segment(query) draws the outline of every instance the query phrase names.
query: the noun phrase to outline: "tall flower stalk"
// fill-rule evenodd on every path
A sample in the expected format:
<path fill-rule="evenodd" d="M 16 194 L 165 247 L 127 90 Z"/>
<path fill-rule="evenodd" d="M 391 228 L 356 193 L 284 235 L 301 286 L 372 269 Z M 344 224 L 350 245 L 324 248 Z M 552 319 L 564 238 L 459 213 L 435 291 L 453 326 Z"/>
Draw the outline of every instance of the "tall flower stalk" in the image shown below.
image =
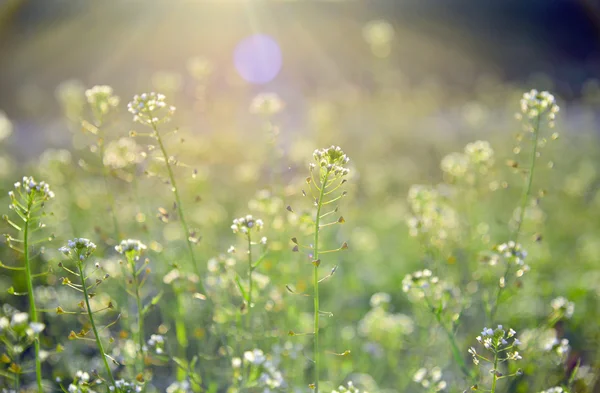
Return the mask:
<path fill-rule="evenodd" d="M 348 248 L 346 241 L 339 248 L 328 250 L 323 250 L 320 243 L 321 230 L 326 227 L 345 223 L 345 219 L 341 216 L 327 223 L 323 223 L 324 219 L 338 212 L 338 206 L 331 207 L 348 193 L 339 189 L 346 183 L 346 177 L 349 173 L 348 165 L 349 159 L 340 147 L 332 146 L 328 148 L 315 150 L 313 157 L 316 163 L 309 164 L 310 175 L 306 180 L 310 187 L 311 196 L 313 197 L 315 209 L 313 231 L 313 245 L 305 246 L 299 243 L 297 238 L 291 238 L 295 245 L 292 251 L 299 251 L 300 247 L 308 249 L 313 268 L 312 280 L 313 284 L 313 347 L 314 381 L 310 386 L 318 393 L 319 389 L 319 381 L 321 374 L 320 319 L 321 314 L 331 315 L 331 313 L 320 310 L 320 303 L 319 284 L 332 276 L 336 269 L 335 266 L 326 277 L 320 277 L 321 256 L 325 254 L 340 251 Z M 339 355 L 344 355 L 349 352 L 345 352 Z M 332 209 L 324 212 L 328 208 Z"/>
<path fill-rule="evenodd" d="M 108 166 L 104 164 L 106 153 L 106 137 L 104 131 L 104 126 L 109 112 L 118 106 L 120 99 L 114 95 L 112 87 L 104 85 L 98 85 L 86 90 L 85 94 L 92 113 L 94 125 L 83 121 L 84 128 L 97 136 L 97 142 L 102 168 L 102 174 L 105 187 L 106 196 L 112 218 L 115 240 L 119 239 L 121 235 L 121 231 L 116 211 L 115 198 L 109 187 L 109 176 L 110 174 Z"/>
<path fill-rule="evenodd" d="M 9 208 L 14 211 L 22 222 L 22 226 L 12 221 L 6 216 L 4 216 L 5 221 L 16 230 L 23 233 L 22 239 L 16 239 L 9 235 L 6 236 L 8 246 L 17 251 L 23 254 L 24 268 L 10 267 L 2 264 L 2 267 L 13 270 L 24 270 L 26 275 L 27 293 L 29 304 L 29 316 L 32 324 L 37 324 L 39 323 L 34 293 L 33 278 L 36 275 L 33 272 L 30 250 L 32 243 L 31 234 L 45 226 L 39 221 L 43 214 L 42 211 L 46 201 L 54 198 L 54 194 L 50 189 L 48 184 L 44 182 L 36 182 L 33 177 L 23 177 L 22 182 L 16 182 L 14 185 L 14 190 L 9 192 L 10 202 Z M 38 392 L 43 392 L 42 379 L 42 372 L 40 352 L 40 344 L 39 335 L 36 335 L 34 339 L 36 381 Z M 14 243 L 22 243 L 22 248 L 20 248 Z"/>
<path fill-rule="evenodd" d="M 247 304 L 247 311 L 248 327 L 252 333 L 251 309 L 253 308 L 253 289 L 254 285 L 252 274 L 264 258 L 264 253 L 256 262 L 253 260 L 252 247 L 259 244 L 252 241 L 252 234 L 261 231 L 264 225 L 263 221 L 260 219 L 256 219 L 251 215 L 247 215 L 247 216 L 234 219 L 231 228 L 234 233 L 239 233 L 244 236 L 247 243 L 247 271 L 248 279 L 247 292 L 243 290 L 243 288 L 238 279 L 238 286 L 241 290 Z M 262 237 L 260 244 L 266 245 L 266 238 Z"/>
<path fill-rule="evenodd" d="M 132 283 L 134 287 L 132 294 L 135 297 L 137 310 L 137 335 L 139 348 L 137 353 L 138 355 L 138 373 L 143 374 L 145 366 L 145 350 L 144 315 L 144 310 L 141 293 L 140 291 L 146 279 L 141 279 L 141 275 L 146 267 L 143 266 L 138 269 L 137 265 L 142 253 L 148 247 L 138 240 L 128 239 L 123 241 L 115 247 L 116 251 L 125 256 L 127 261 L 127 266 L 132 276 Z"/>
<path fill-rule="evenodd" d="M 176 110 L 175 106 L 167 106 L 164 95 L 152 92 L 134 96 L 132 101 L 128 105 L 128 111 L 134 115 L 134 121 L 135 121 L 152 129 L 150 136 L 156 140 L 164 162 L 174 198 L 181 225 L 184 235 L 189 254 L 190 260 L 197 275 L 201 276 L 194 249 L 195 236 L 191 233 L 190 228 L 187 222 L 176 179 L 172 168 L 177 162 L 176 158 L 169 155 L 167 151 L 158 126 L 169 121 Z M 205 292 L 202 280 L 199 280 L 200 291 Z"/>
<path fill-rule="evenodd" d="M 531 135 L 531 144 L 532 144 L 525 183 L 519 206 L 519 215 L 512 234 L 513 242 L 517 243 L 522 231 L 522 225 L 524 221 L 526 212 L 531 196 L 536 163 L 539 154 L 538 149 L 540 142 L 540 134 L 543 122 L 545 119 L 549 128 L 553 128 L 556 115 L 560 110 L 553 95 L 545 91 L 539 93 L 536 89 L 529 92 L 524 93 L 520 103 L 522 112 L 517 115 L 524 123 L 525 132 Z M 500 284 L 497 289 L 495 298 L 490 310 L 490 319 L 494 321 L 503 291 L 506 287 L 512 265 L 508 262 L 503 275 L 500 279 Z"/>
<path fill-rule="evenodd" d="M 104 348 L 94 316 L 99 310 L 93 311 L 89 300 L 95 295 L 89 291 L 101 284 L 109 276 L 105 276 L 100 279 L 96 279 L 90 284 L 87 282 L 92 278 L 86 272 L 86 263 L 89 259 L 96 249 L 96 245 L 88 239 L 82 238 L 69 240 L 67 245 L 60 248 L 59 250 L 73 261 L 76 266 L 76 270 L 72 271 L 61 263 L 59 266 L 64 270 L 72 275 L 79 277 L 80 284 L 74 283 L 67 277 L 62 278 L 62 283 L 83 294 L 86 312 L 93 332 L 97 348 L 100 354 L 110 385 L 114 391 L 119 391 L 108 361 L 108 356 Z M 69 339 L 84 339 L 87 332 L 83 330 L 79 334 L 72 331 L 69 336 Z M 59 306 L 56 313 L 61 314 L 67 313 Z M 112 302 L 105 309 L 112 309 Z M 96 271 L 100 266 L 96 265 Z"/>

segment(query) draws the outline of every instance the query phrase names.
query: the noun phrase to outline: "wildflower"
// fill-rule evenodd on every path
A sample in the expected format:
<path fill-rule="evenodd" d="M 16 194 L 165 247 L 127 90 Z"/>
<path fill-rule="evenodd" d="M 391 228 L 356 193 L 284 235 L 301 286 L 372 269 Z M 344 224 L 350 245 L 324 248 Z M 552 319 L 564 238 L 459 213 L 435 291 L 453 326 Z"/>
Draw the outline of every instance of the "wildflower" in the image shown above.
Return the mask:
<path fill-rule="evenodd" d="M 280 112 L 284 107 L 284 103 L 279 96 L 275 93 L 262 93 L 253 98 L 250 107 L 250 112 L 254 114 L 258 114 L 266 116 L 271 116 L 276 114 Z"/>
<path fill-rule="evenodd" d="M 81 261 L 88 258 L 97 248 L 95 244 L 88 239 L 84 238 L 77 238 L 68 241 L 66 245 L 58 249 L 65 255 L 71 257 L 75 257 Z"/>
<path fill-rule="evenodd" d="M 370 306 L 373 308 L 389 304 L 391 300 L 391 296 L 387 293 L 382 292 L 378 292 L 378 293 L 373 294 L 370 299 Z"/>
<path fill-rule="evenodd" d="M 485 349 L 493 353 L 496 358 L 504 354 L 505 358 L 500 359 L 501 361 L 512 360 L 521 360 L 522 357 L 518 351 L 511 351 L 514 347 L 520 344 L 517 338 L 515 337 L 516 333 L 513 329 L 509 329 L 509 332 L 505 331 L 502 325 L 498 325 L 496 329 L 484 327 L 480 335 L 476 337 L 476 340 L 483 345 Z M 474 347 L 470 347 L 468 352 L 472 357 L 474 364 L 477 365 L 480 363 L 480 359 L 486 359 L 479 355 Z"/>
<path fill-rule="evenodd" d="M 546 114 L 547 119 L 549 122 L 549 126 L 552 127 L 557 113 L 559 112 L 559 108 L 553 95 L 546 91 L 539 92 L 533 88 L 531 91 L 524 93 L 520 102 L 522 115 L 523 115 L 529 119 L 534 119 L 542 115 Z"/>
<path fill-rule="evenodd" d="M 22 178 L 22 182 L 16 182 L 14 185 L 15 191 L 8 192 L 13 202 L 16 197 L 15 192 L 18 194 L 22 194 L 23 193 L 28 196 L 32 203 L 46 201 L 55 197 L 55 195 L 50 189 L 48 184 L 44 181 L 36 182 L 34 178 L 26 176 Z"/>
<path fill-rule="evenodd" d="M 441 164 L 441 169 L 445 172 L 454 177 L 458 178 L 463 177 L 467 173 L 469 166 L 469 161 L 468 157 L 464 154 L 460 153 L 450 153 L 442 159 Z"/>
<path fill-rule="evenodd" d="M 253 350 L 244 352 L 244 360 L 254 365 L 260 365 L 264 363 L 266 359 L 266 358 L 263 351 L 259 349 L 255 349 Z"/>
<path fill-rule="evenodd" d="M 152 126 L 170 120 L 176 109 L 174 106 L 168 106 L 165 101 L 166 97 L 162 94 L 151 92 L 134 96 L 132 101 L 128 103 L 128 111 L 134 115 L 133 120 L 139 123 Z"/>
<path fill-rule="evenodd" d="M 118 107 L 120 101 L 119 97 L 114 95 L 112 87 L 105 85 L 97 85 L 85 91 L 85 95 L 89 104 L 96 113 L 97 116 L 101 118 L 103 116 L 107 115 L 111 109 Z"/>
<path fill-rule="evenodd" d="M 540 392 L 541 393 L 563 393 L 565 392 L 563 388 L 559 386 L 555 386 Z"/>
<path fill-rule="evenodd" d="M 574 303 L 569 301 L 565 298 L 561 296 L 556 298 L 551 301 L 551 306 L 555 313 L 557 313 L 559 317 L 563 317 L 569 320 L 573 316 L 574 310 Z"/>
<path fill-rule="evenodd" d="M 139 145 L 131 138 L 121 138 L 107 144 L 104 152 L 103 163 L 105 166 L 117 169 L 125 168 L 129 165 L 139 163 L 143 161 L 142 151 Z"/>
<path fill-rule="evenodd" d="M 264 224 L 261 219 L 256 219 L 251 215 L 247 215 L 247 216 L 239 218 L 233 220 L 233 224 L 231 226 L 233 233 L 241 233 L 246 234 L 252 230 L 259 231 L 263 228 Z"/>
<path fill-rule="evenodd" d="M 494 156 L 494 151 L 491 147 L 490 143 L 486 141 L 479 140 L 468 144 L 465 147 L 464 152 L 467 157 L 471 163 L 484 167 L 488 167 L 493 164 Z"/>
<path fill-rule="evenodd" d="M 17 327 L 25 325 L 28 322 L 29 318 L 29 314 L 24 312 L 18 312 L 20 313 L 16 313 L 13 315 L 10 323 L 11 327 Z"/>
<path fill-rule="evenodd" d="M 332 145 L 330 148 L 318 149 L 314 151 L 313 156 L 318 166 L 322 169 L 341 177 L 348 175 L 349 169 L 345 166 L 350 160 L 340 147 Z"/>
<path fill-rule="evenodd" d="M 127 254 L 131 252 L 140 253 L 148 247 L 139 240 L 131 239 L 127 239 L 121 241 L 119 245 L 115 246 L 116 251 L 121 254 Z"/>
<path fill-rule="evenodd" d="M 111 392 L 115 392 L 115 387 L 116 385 L 117 392 L 122 393 L 137 393 L 142 392 L 143 388 L 142 385 L 140 385 L 134 382 L 130 382 L 123 380 L 125 379 L 121 379 L 115 381 L 115 386 L 111 386 L 109 387 L 109 391 Z"/>

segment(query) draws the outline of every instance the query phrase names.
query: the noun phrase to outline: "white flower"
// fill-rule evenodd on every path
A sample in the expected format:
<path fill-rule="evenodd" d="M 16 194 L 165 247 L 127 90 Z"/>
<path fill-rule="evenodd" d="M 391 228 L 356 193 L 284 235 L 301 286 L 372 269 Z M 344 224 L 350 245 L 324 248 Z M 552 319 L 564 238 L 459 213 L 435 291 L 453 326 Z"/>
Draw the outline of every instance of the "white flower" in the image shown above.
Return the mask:
<path fill-rule="evenodd" d="M 122 241 L 119 245 L 115 246 L 115 250 L 121 254 L 126 254 L 130 252 L 140 252 L 146 249 L 148 247 L 139 240 L 131 239 L 127 239 Z"/>

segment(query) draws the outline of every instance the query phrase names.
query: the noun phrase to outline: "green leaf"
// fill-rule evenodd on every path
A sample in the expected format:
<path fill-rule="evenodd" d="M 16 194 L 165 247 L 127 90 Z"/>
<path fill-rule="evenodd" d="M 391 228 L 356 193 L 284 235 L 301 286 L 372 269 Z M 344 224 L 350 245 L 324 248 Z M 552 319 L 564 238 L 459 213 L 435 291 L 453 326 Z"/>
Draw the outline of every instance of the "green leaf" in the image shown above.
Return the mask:
<path fill-rule="evenodd" d="M 246 302 L 249 302 L 249 299 L 247 294 L 241 283 L 241 281 L 239 275 L 236 274 L 235 281 L 242 295 L 242 296 Z"/>
<path fill-rule="evenodd" d="M 156 296 L 152 298 L 151 302 L 145 305 L 142 311 L 142 315 L 144 315 L 148 312 L 149 312 L 151 307 L 156 305 L 159 302 L 162 297 L 164 293 L 164 292 L 162 289 Z"/>
<path fill-rule="evenodd" d="M 259 257 L 252 267 L 252 270 L 256 269 L 265 259 L 268 254 L 268 252 L 265 252 Z"/>
<path fill-rule="evenodd" d="M 12 295 L 17 296 L 25 296 L 28 294 L 24 292 L 23 293 L 15 292 L 14 287 L 10 286 L 12 287 L 8 288 L 7 292 Z"/>

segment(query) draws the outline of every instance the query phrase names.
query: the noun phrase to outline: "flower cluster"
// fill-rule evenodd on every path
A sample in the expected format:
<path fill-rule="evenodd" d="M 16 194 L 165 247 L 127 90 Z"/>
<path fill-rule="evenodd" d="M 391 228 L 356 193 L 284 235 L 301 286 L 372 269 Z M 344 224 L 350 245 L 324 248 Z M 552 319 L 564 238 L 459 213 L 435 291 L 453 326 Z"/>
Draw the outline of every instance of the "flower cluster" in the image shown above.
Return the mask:
<path fill-rule="evenodd" d="M 495 266 L 504 261 L 507 264 L 513 264 L 517 266 L 516 276 L 520 277 L 530 270 L 529 266 L 525 262 L 527 255 L 527 251 L 522 248 L 521 244 L 511 241 L 494 246 L 494 252 L 484 258 L 484 261 L 491 266 Z"/>
<path fill-rule="evenodd" d="M 150 338 L 147 342 L 148 346 L 153 349 L 154 349 L 155 353 L 160 355 L 164 353 L 165 340 L 164 336 L 157 334 L 152 334 Z"/>
<path fill-rule="evenodd" d="M 250 113 L 257 114 L 265 116 L 271 116 L 276 114 L 280 112 L 284 107 L 284 103 L 279 96 L 275 93 L 261 93 L 253 98 L 250 107 Z"/>
<path fill-rule="evenodd" d="M 314 159 L 319 167 L 337 176 L 343 177 L 349 174 L 349 170 L 346 166 L 350 160 L 340 147 L 331 145 L 332 147 L 315 150 L 313 154 Z M 311 164 L 311 169 L 315 168 L 315 164 Z"/>
<path fill-rule="evenodd" d="M 18 312 L 14 310 L 9 315 L 0 317 L 0 337 L 8 335 L 15 335 L 20 337 L 24 335 L 32 339 L 36 335 L 42 332 L 45 328 L 45 324 L 38 322 L 29 322 L 29 314 L 24 312 Z"/>
<path fill-rule="evenodd" d="M 547 118 L 549 122 L 549 126 L 552 127 L 557 113 L 559 112 L 559 108 L 553 95 L 546 91 L 539 92 L 535 89 L 532 89 L 531 91 L 524 93 L 520 102 L 522 115 L 523 115 L 530 119 L 534 119 L 544 114 L 547 114 Z"/>
<path fill-rule="evenodd" d="M 55 194 L 50 189 L 49 185 L 45 181 L 36 182 L 34 178 L 25 176 L 22 180 L 22 182 L 17 182 L 14 184 L 15 190 L 8 193 L 14 206 L 16 202 L 17 194 L 19 195 L 28 202 L 35 203 L 46 201 L 55 197 Z M 27 198 L 24 197 L 26 194 Z"/>
<path fill-rule="evenodd" d="M 170 106 L 166 104 L 164 95 L 153 92 L 133 96 L 133 101 L 128 103 L 128 111 L 134 115 L 133 121 L 152 126 L 170 120 L 176 109 L 174 106 Z"/>
<path fill-rule="evenodd" d="M 518 351 L 510 351 L 522 343 L 516 338 L 516 333 L 513 329 L 509 329 L 508 332 L 504 330 L 502 325 L 498 325 L 496 329 L 484 327 L 480 335 L 476 337 L 476 340 L 483 345 L 485 349 L 491 352 L 496 356 L 502 353 L 507 357 L 499 360 L 503 361 L 510 360 L 521 360 L 522 358 Z M 474 364 L 478 365 L 481 359 L 488 361 L 490 361 L 483 356 L 479 355 L 474 347 L 472 347 L 467 351 L 471 354 Z"/>
<path fill-rule="evenodd" d="M 105 85 L 99 85 L 85 91 L 85 95 L 88 102 L 98 117 L 106 116 L 112 108 L 116 108 L 119 104 L 120 100 L 118 96 L 114 96 L 112 87 Z"/>
<path fill-rule="evenodd" d="M 77 238 L 68 241 L 66 246 L 60 247 L 59 250 L 65 255 L 71 257 L 75 257 L 80 261 L 87 259 L 97 248 L 95 244 L 88 239 L 84 238 Z"/>
<path fill-rule="evenodd" d="M 414 185 L 409 189 L 408 196 L 408 204 L 412 214 L 407 219 L 407 223 L 409 227 L 409 234 L 414 237 L 421 235 L 427 236 L 429 241 L 434 245 L 439 246 L 445 243 L 452 235 L 459 224 L 458 213 L 447 203 L 442 194 L 438 189 L 430 186 L 418 185 Z"/>
<path fill-rule="evenodd" d="M 446 155 L 441 161 L 441 170 L 454 178 L 465 178 L 468 183 L 473 183 L 476 172 L 485 174 L 493 164 L 494 160 L 494 152 L 489 142 L 485 141 L 476 141 L 466 145 L 463 153 L 456 152 Z"/>
<path fill-rule="evenodd" d="M 141 393 L 143 390 L 143 386 L 134 382 L 129 382 L 122 379 L 115 381 L 115 385 L 115 386 L 109 386 L 109 391 L 111 392 L 115 392 L 115 388 L 116 385 L 117 391 L 119 393 Z"/>
<path fill-rule="evenodd" d="M 77 370 L 75 378 L 73 381 L 67 388 L 68 393 L 92 393 L 96 391 L 92 388 L 103 383 L 101 380 L 91 378 L 90 374 L 81 370 Z"/>
<path fill-rule="evenodd" d="M 558 318 L 564 318 L 569 319 L 573 316 L 575 305 L 574 307 L 574 303 L 569 301 L 561 296 L 556 298 L 551 301 L 551 306 L 554 312 Z"/>
<path fill-rule="evenodd" d="M 191 385 L 188 381 L 177 381 L 179 382 L 174 382 L 167 387 L 166 392 L 167 393 L 190 393 L 192 392 Z"/>
<path fill-rule="evenodd" d="M 564 393 L 565 391 L 562 387 L 558 386 L 555 386 L 540 392 L 541 393 Z"/>
<path fill-rule="evenodd" d="M 261 219 L 256 219 L 251 215 L 246 215 L 248 216 L 238 218 L 233 220 L 233 224 L 231 226 L 233 233 L 239 233 L 246 234 L 253 230 L 258 232 L 262 229 L 264 224 Z"/>
<path fill-rule="evenodd" d="M 111 142 L 106 147 L 102 159 L 105 166 L 117 169 L 121 169 L 127 167 L 128 165 L 140 163 L 144 158 L 141 147 L 131 138 L 121 138 Z"/>
<path fill-rule="evenodd" d="M 460 153 L 456 152 L 446 155 L 441 161 L 440 166 L 443 171 L 456 178 L 460 178 L 465 176 L 469 168 L 469 161 L 467 155 Z"/>
<path fill-rule="evenodd" d="M 433 275 L 432 271 L 428 269 L 424 269 L 405 276 L 402 282 L 402 286 L 403 292 L 408 293 L 415 293 L 419 297 L 424 296 L 425 290 L 429 289 L 438 285 L 440 281 L 438 277 Z"/>
<path fill-rule="evenodd" d="M 333 391 L 330 393 L 360 393 L 360 390 L 356 387 L 354 385 L 352 381 L 348 381 L 346 385 L 347 386 L 341 385 L 335 390 L 331 390 Z M 368 393 L 365 391 L 363 391 L 363 393 Z"/>
<path fill-rule="evenodd" d="M 446 389 L 447 385 L 446 381 L 442 380 L 442 370 L 438 367 L 434 367 L 429 370 L 425 368 L 418 369 L 413 376 L 413 381 L 419 384 L 424 388 L 432 392 L 437 392 Z"/>
<path fill-rule="evenodd" d="M 119 245 L 115 246 L 115 250 L 119 253 L 125 255 L 132 252 L 136 253 L 140 253 L 148 247 L 139 240 L 131 239 L 127 239 L 121 241 Z"/>
<path fill-rule="evenodd" d="M 282 373 L 278 369 L 278 365 L 274 362 L 260 349 L 253 349 L 255 350 L 243 352 L 243 358 L 235 357 L 232 360 L 232 367 L 234 370 L 234 375 L 238 380 L 243 375 L 242 370 L 244 368 L 250 371 L 250 375 L 255 376 L 256 380 L 247 382 L 253 382 L 257 385 L 262 388 L 264 392 L 271 392 L 275 389 L 281 389 L 287 387 Z"/>

